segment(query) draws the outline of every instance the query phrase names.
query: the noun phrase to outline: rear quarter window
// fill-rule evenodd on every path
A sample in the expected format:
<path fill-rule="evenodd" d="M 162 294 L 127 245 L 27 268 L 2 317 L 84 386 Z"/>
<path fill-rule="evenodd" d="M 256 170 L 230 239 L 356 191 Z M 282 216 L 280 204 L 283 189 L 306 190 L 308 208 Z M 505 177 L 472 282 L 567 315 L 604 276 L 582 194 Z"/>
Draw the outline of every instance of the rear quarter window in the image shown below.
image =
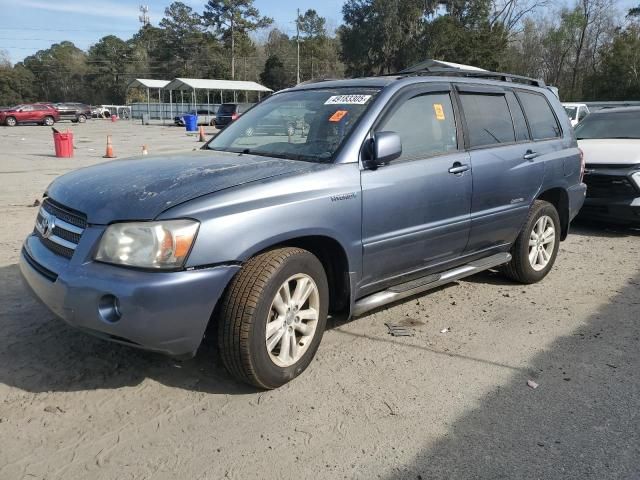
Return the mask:
<path fill-rule="evenodd" d="M 541 140 L 557 138 L 561 136 L 561 129 L 548 101 L 544 95 L 532 92 L 524 91 L 518 91 L 517 95 L 522 105 L 529 124 L 533 140 Z"/>

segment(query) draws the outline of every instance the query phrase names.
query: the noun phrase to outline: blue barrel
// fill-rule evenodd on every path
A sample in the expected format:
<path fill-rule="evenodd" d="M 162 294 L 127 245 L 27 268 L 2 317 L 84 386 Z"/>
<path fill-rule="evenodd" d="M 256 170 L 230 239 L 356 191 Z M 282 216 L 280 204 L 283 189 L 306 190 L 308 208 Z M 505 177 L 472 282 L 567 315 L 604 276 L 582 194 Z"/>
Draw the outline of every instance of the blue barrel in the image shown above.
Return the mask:
<path fill-rule="evenodd" d="M 184 121 L 185 123 L 186 131 L 190 133 L 193 132 L 197 132 L 198 128 L 197 122 L 198 118 L 197 115 L 188 115 L 188 114 L 183 116 Z"/>

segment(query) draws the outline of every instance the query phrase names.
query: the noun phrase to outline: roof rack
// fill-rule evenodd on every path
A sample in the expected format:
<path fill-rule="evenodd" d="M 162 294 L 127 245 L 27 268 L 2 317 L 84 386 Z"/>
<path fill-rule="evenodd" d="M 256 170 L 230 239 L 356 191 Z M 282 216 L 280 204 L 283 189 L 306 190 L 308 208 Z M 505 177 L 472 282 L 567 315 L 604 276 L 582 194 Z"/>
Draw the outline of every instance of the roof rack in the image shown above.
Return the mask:
<path fill-rule="evenodd" d="M 427 76 L 431 75 L 436 76 L 450 76 L 474 78 L 479 78 L 492 79 L 500 81 L 518 83 L 540 87 L 546 87 L 545 82 L 540 79 L 536 79 L 528 77 L 504 73 L 476 70 L 468 70 L 462 69 L 437 67 L 433 68 L 414 68 L 413 67 L 401 71 L 396 75 L 422 75 Z"/>
<path fill-rule="evenodd" d="M 512 74 L 492 72 L 473 66 L 454 63 L 440 60 L 428 59 L 421 62 L 401 71 L 394 75 L 425 75 L 458 76 L 463 77 L 492 79 L 507 82 L 514 82 L 541 87 L 546 87 L 544 81 L 527 77 Z"/>

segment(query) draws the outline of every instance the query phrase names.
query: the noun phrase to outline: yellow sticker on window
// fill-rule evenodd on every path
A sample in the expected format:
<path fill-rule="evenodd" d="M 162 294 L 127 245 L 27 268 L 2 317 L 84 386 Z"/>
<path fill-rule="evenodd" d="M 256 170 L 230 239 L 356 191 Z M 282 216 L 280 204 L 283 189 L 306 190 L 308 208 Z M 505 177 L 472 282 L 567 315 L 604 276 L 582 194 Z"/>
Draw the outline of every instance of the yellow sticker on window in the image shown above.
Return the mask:
<path fill-rule="evenodd" d="M 441 121 L 445 120 L 445 116 L 444 111 L 442 104 L 433 104 L 434 111 L 436 116 L 436 119 Z"/>

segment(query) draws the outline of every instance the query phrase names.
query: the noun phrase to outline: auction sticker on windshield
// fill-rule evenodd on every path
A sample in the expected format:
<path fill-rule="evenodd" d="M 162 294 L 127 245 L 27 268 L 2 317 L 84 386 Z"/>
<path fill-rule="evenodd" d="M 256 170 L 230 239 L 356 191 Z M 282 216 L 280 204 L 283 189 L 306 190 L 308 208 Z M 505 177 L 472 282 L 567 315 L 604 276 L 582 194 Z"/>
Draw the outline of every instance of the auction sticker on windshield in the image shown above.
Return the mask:
<path fill-rule="evenodd" d="M 373 96 L 371 95 L 338 95 L 336 96 L 332 96 L 326 100 L 325 105 L 362 105 L 366 104 L 368 100 Z"/>

